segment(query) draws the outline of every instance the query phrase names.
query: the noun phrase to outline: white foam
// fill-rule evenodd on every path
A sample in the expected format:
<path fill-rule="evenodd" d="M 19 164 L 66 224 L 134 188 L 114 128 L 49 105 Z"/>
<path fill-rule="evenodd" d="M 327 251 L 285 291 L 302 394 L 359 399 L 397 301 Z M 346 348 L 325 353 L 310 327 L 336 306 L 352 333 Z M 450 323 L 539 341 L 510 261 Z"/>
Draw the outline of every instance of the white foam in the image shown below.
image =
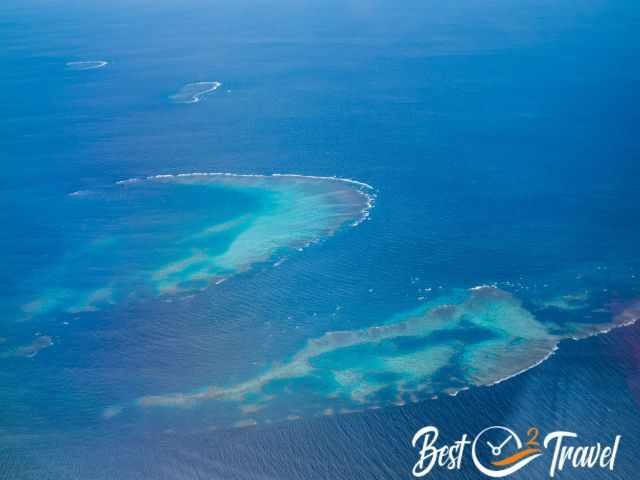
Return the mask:
<path fill-rule="evenodd" d="M 74 61 L 68 62 L 64 65 L 70 70 L 80 71 L 85 70 L 90 70 L 102 68 L 109 64 L 108 62 L 103 60 L 94 60 L 90 61 Z"/>
<path fill-rule="evenodd" d="M 198 103 L 202 97 L 218 89 L 223 83 L 216 81 L 205 81 L 203 82 L 197 82 L 186 84 L 175 94 L 169 97 L 172 101 L 176 103 L 191 104 Z M 192 89 L 196 89 L 201 86 L 200 90 L 191 91 Z"/>
<path fill-rule="evenodd" d="M 469 288 L 469 291 L 474 292 L 485 290 L 494 290 L 498 288 L 497 285 L 486 284 L 482 284 Z"/>
<path fill-rule="evenodd" d="M 92 192 L 89 190 L 78 190 L 67 194 L 70 196 L 83 196 L 90 195 Z"/>
<path fill-rule="evenodd" d="M 551 357 L 559 349 L 558 345 L 555 345 L 552 350 L 547 353 L 544 357 L 531 365 L 521 370 L 509 375 L 492 382 L 482 385 L 488 387 L 493 386 L 515 377 L 524 373 L 540 365 Z"/>
<path fill-rule="evenodd" d="M 356 191 L 366 197 L 366 203 L 360 213 L 361 214 L 350 226 L 355 227 L 359 225 L 369 218 L 377 197 L 375 191 L 374 187 L 367 183 L 349 178 L 333 176 L 326 176 L 306 175 L 294 173 L 251 174 L 244 174 L 225 172 L 185 172 L 187 173 L 167 174 L 159 174 L 147 176 L 143 179 L 138 177 L 120 180 L 114 183 L 121 185 L 137 183 L 144 180 L 166 180 L 174 178 L 205 177 L 225 177 L 248 178 L 296 178 L 304 180 L 335 181 L 354 185 L 360 188 Z"/>
<path fill-rule="evenodd" d="M 143 181 L 143 179 L 139 178 L 128 178 L 130 179 L 121 180 L 114 182 L 118 185 L 134 184 Z"/>
<path fill-rule="evenodd" d="M 614 323 L 606 326 L 601 329 L 578 336 L 578 335 L 565 338 L 564 340 L 580 341 L 588 338 L 608 333 L 616 329 L 633 325 L 640 319 L 640 301 L 633 303 L 632 307 L 625 310 L 614 318 Z M 522 374 L 540 365 L 550 358 L 559 348 L 559 344 L 563 341 L 561 340 L 548 354 L 538 361 L 531 365 L 517 372 L 495 381 L 484 385 L 485 386 L 493 386 Z M 625 320 L 619 321 L 619 323 L 615 323 L 616 319 L 628 318 Z"/>

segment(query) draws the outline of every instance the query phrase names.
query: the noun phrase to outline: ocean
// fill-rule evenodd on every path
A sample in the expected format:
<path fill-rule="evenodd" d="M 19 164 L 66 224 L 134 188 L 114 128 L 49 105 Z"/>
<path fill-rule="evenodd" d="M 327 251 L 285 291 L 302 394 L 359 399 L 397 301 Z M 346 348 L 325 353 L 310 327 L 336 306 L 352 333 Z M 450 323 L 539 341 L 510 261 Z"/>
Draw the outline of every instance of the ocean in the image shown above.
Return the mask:
<path fill-rule="evenodd" d="M 410 441 L 421 426 L 438 426 L 444 443 L 501 424 L 523 434 L 534 425 L 544 434 L 556 430 L 576 431 L 585 445 L 622 438 L 615 469 L 564 469 L 557 478 L 633 478 L 640 464 L 636 446 L 640 438 L 640 325 L 632 325 L 640 308 L 639 162 L 637 97 L 640 6 L 631 1 L 415 2 L 230 2 L 6 0 L 0 7 L 0 151 L 3 175 L 0 179 L 0 260 L 0 479 L 409 478 L 419 454 Z M 461 470 L 434 469 L 434 478 L 483 478 L 467 460 Z M 539 479 L 548 475 L 548 460 L 533 461 L 512 477 Z"/>

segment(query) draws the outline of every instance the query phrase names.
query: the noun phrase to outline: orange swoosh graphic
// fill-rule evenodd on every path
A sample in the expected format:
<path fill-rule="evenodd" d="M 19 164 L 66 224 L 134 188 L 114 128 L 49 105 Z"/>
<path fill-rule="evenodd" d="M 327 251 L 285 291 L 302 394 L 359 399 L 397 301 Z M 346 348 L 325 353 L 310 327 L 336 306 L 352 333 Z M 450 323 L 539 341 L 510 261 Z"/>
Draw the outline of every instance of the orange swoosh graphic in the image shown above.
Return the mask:
<path fill-rule="evenodd" d="M 541 450 L 537 448 L 529 448 L 516 453 L 511 456 L 501 460 L 490 462 L 495 466 L 505 466 L 514 463 L 523 458 L 531 455 L 537 453 L 541 452 Z"/>

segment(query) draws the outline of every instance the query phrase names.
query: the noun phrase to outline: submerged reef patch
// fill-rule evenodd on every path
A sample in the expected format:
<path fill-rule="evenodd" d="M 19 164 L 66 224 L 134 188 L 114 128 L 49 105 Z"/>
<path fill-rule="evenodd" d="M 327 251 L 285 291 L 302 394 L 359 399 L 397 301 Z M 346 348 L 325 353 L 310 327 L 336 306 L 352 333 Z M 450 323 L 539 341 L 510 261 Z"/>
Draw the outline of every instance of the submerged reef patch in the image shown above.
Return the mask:
<path fill-rule="evenodd" d="M 89 70 L 97 69 L 105 67 L 109 62 L 102 60 L 97 60 L 95 61 L 75 61 L 67 62 L 65 65 L 68 70 L 78 71 Z"/>
<path fill-rule="evenodd" d="M 11 348 L 0 354 L 0 358 L 19 357 L 25 357 L 29 358 L 34 357 L 42 350 L 53 346 L 53 338 L 46 335 L 37 335 L 35 339 L 31 343 L 13 348 Z"/>
<path fill-rule="evenodd" d="M 373 203 L 372 189 L 367 185 L 351 180 L 293 175 L 243 175 L 195 173 L 124 180 L 106 188 L 91 190 L 91 194 L 66 196 L 58 207 L 77 229 L 67 234 L 67 253 L 19 286 L 18 304 L 13 306 L 13 315 L 18 319 L 50 318 L 60 315 L 81 315 L 140 297 L 153 297 L 201 290 L 247 270 L 254 264 L 301 249 L 335 233 L 339 228 L 358 224 L 367 217 Z"/>
<path fill-rule="evenodd" d="M 261 373 L 240 383 L 225 386 L 211 385 L 192 392 L 149 395 L 137 399 L 130 407 L 137 409 L 147 409 L 155 407 L 176 408 L 193 408 L 216 402 L 224 406 L 225 417 L 221 422 L 233 425 L 266 422 L 311 416 L 350 412 L 424 400 L 443 392 L 453 394 L 468 387 L 494 384 L 539 364 L 556 350 L 560 341 L 575 336 L 592 334 L 605 327 L 601 325 L 570 325 L 563 329 L 541 322 L 512 294 L 493 286 L 482 286 L 467 290 L 456 290 L 416 309 L 395 316 L 383 324 L 360 329 L 328 332 L 307 342 L 303 347 L 289 358 L 272 365 Z M 634 305 L 617 314 L 607 328 L 629 324 L 639 317 L 638 307 Z"/>
<path fill-rule="evenodd" d="M 177 92 L 169 97 L 170 100 L 175 103 L 181 103 L 190 104 L 197 103 L 205 96 L 215 91 L 222 85 L 221 82 L 213 81 L 204 81 L 202 82 L 197 82 L 186 84 Z"/>

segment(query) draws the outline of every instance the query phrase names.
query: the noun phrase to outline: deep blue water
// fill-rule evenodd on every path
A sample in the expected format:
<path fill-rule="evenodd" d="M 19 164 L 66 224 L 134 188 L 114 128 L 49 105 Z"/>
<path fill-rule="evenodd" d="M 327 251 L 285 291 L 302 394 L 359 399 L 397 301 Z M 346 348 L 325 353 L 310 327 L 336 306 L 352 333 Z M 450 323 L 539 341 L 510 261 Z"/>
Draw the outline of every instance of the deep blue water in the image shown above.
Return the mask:
<path fill-rule="evenodd" d="M 591 442 L 624 435 L 615 472 L 563 472 L 563 478 L 632 478 L 637 467 L 640 329 L 634 326 L 582 341 L 563 340 L 557 353 L 540 366 L 506 382 L 401 407 L 237 429 L 207 430 L 222 413 L 218 405 L 136 412 L 105 421 L 102 414 L 107 406 L 131 403 L 143 395 L 193 391 L 211 384 L 237 384 L 295 353 L 309 340 L 332 330 L 356 330 L 381 323 L 454 289 L 494 283 L 517 297 L 545 324 L 612 320 L 609 305 L 638 297 L 640 228 L 637 66 L 639 7 L 632 1 L 410 2 L 402 6 L 380 2 L 149 2 L 6 1 L 0 7 L 0 154 L 1 290 L 4 313 L 27 278 L 37 278 L 73 249 L 72 239 L 90 213 L 58 207 L 70 192 L 99 189 L 126 178 L 199 171 L 250 174 L 292 173 L 353 178 L 375 186 L 377 198 L 370 220 L 290 257 L 276 269 L 268 261 L 211 289 L 177 302 L 145 298 L 84 315 L 19 321 L 3 313 L 0 334 L 10 350 L 47 335 L 54 343 L 31 357 L 0 357 L 0 478 L 407 478 L 416 456 L 409 439 L 420 426 L 434 423 L 451 438 L 500 423 L 522 431 L 535 423 L 543 430 L 574 429 Z M 196 104 L 174 104 L 169 97 L 191 82 L 220 81 L 223 85 Z M 541 308 L 541 303 L 589 291 L 589 300 L 578 310 Z M 69 70 L 66 62 L 106 59 L 108 66 L 93 70 Z M 515 478 L 542 478 L 545 465 L 532 463 Z M 475 478 L 470 468 L 450 477 Z"/>

